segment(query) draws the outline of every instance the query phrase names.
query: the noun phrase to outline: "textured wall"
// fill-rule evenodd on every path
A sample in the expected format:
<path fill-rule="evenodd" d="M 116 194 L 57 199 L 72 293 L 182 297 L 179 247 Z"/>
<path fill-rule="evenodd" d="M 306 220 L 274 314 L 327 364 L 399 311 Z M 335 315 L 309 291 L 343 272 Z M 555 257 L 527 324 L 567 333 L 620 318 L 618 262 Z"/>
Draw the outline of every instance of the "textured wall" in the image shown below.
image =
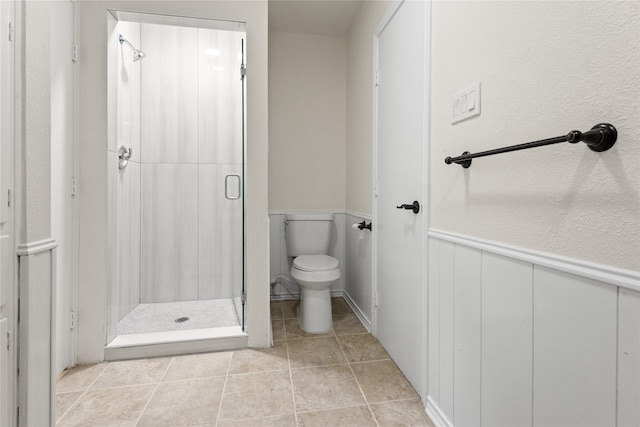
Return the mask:
<path fill-rule="evenodd" d="M 25 7 L 24 86 L 24 131 L 23 190 L 23 221 L 20 239 L 24 243 L 47 239 L 51 237 L 51 206 L 50 202 L 51 184 L 51 149 L 50 140 L 51 136 L 50 55 L 50 7 L 48 2 L 26 2 Z"/>
<path fill-rule="evenodd" d="M 347 210 L 370 215 L 372 211 L 371 200 L 372 171 L 373 87 L 373 35 L 382 18 L 393 2 L 387 1 L 369 1 L 364 2 L 351 24 L 349 29 L 347 41 L 347 131 L 346 154 L 346 206 Z"/>
<path fill-rule="evenodd" d="M 640 147 L 637 127 L 640 122 L 640 2 L 433 2 L 431 101 L 431 227 L 439 229 L 628 269 L 640 269 Z M 564 144 L 475 160 L 469 170 L 443 163 L 445 157 L 561 135 L 573 129 L 586 130 L 600 122 L 611 122 L 618 128 L 619 138 L 615 148 L 600 154 L 591 152 L 583 145 Z M 450 124 L 452 94 L 479 80 L 482 82 L 482 115 L 455 125 Z"/>
<path fill-rule="evenodd" d="M 270 33 L 269 50 L 269 210 L 319 210 L 344 209 L 345 205 L 346 63 L 346 38 L 284 33 Z"/>

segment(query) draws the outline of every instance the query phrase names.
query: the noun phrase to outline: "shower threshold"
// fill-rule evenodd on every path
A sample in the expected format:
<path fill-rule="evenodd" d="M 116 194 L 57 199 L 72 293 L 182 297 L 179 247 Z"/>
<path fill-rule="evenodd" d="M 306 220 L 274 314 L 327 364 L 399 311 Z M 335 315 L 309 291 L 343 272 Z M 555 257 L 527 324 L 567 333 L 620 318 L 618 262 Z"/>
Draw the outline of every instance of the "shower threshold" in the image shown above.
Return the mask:
<path fill-rule="evenodd" d="M 241 305 L 239 298 L 226 299 L 156 303 L 141 303 L 128 313 L 117 325 L 115 338 L 105 348 L 105 360 L 116 360 L 174 355 L 246 348 L 247 338 L 240 325 Z"/>
<path fill-rule="evenodd" d="M 247 347 L 248 336 L 238 325 L 230 327 L 223 327 L 137 334 L 119 335 L 105 347 L 105 360 L 118 360 L 165 356 L 183 354 L 210 352 L 243 348 Z"/>

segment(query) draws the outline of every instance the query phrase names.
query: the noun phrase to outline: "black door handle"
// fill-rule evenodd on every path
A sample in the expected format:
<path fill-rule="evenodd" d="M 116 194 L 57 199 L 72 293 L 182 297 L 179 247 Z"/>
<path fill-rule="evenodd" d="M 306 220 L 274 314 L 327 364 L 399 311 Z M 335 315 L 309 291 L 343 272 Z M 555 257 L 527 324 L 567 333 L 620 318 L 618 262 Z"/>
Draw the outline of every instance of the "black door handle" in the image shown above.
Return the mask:
<path fill-rule="evenodd" d="M 413 210 L 414 215 L 415 214 L 419 213 L 420 209 L 420 205 L 418 201 L 415 201 L 411 204 L 403 204 L 399 206 L 397 206 L 397 209 Z"/>

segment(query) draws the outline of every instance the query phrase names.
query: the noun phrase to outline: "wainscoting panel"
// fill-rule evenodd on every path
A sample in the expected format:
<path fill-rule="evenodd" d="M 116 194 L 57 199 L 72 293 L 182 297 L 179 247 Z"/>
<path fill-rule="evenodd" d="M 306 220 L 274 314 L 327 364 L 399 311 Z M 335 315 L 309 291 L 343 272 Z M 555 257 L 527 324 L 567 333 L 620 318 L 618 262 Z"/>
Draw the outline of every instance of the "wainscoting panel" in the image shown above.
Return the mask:
<path fill-rule="evenodd" d="M 453 418 L 458 426 L 476 426 L 480 425 L 481 407 L 480 393 L 481 389 L 481 297 L 481 280 L 482 268 L 481 251 L 463 246 L 455 245 L 455 290 L 454 343 L 454 368 L 453 372 L 454 382 L 454 405 Z"/>
<path fill-rule="evenodd" d="M 534 413 L 533 424 L 541 426 L 566 425 L 595 426 L 615 425 L 616 411 L 616 350 L 617 288 L 562 272 L 555 271 L 542 267 L 536 267 L 534 271 Z"/>
<path fill-rule="evenodd" d="M 19 410 L 20 426 L 49 426 L 55 424 L 54 410 L 55 406 L 55 379 L 56 373 L 54 368 L 55 348 L 55 334 L 56 256 L 55 241 L 47 240 L 18 246 L 19 265 L 20 321 L 18 326 L 20 342 L 19 357 L 20 374 L 18 381 L 20 407 Z"/>
<path fill-rule="evenodd" d="M 618 412 L 617 416 L 618 426 L 623 427 L 640 426 L 640 293 L 627 289 L 619 288 L 618 323 L 618 353 L 617 357 L 618 363 L 617 385 L 618 393 Z"/>
<path fill-rule="evenodd" d="M 431 399 L 435 402 L 440 402 L 440 300 L 440 271 L 441 267 L 440 258 L 440 240 L 433 239 L 429 239 L 428 245 L 429 249 L 428 254 L 429 258 L 428 281 L 429 279 L 428 314 L 428 393 Z"/>
<path fill-rule="evenodd" d="M 360 231 L 352 228 L 352 224 L 361 222 L 365 219 L 368 224 L 372 219 L 367 216 L 359 216 L 355 214 L 347 213 L 344 229 L 345 237 L 345 261 L 343 264 L 343 274 L 345 278 L 345 293 L 347 297 L 356 307 L 362 320 L 365 325 L 371 325 L 373 307 L 372 298 L 372 245 L 371 232 L 367 230 Z"/>
<path fill-rule="evenodd" d="M 482 425 L 521 426 L 531 424 L 532 376 L 532 265 L 527 263 L 484 252 L 482 256 L 482 378 L 481 396 L 482 406 Z"/>
<path fill-rule="evenodd" d="M 640 425 L 640 294 L 640 274 L 514 248 L 431 230 L 429 236 L 429 343 L 427 411 L 438 426 L 636 426 Z M 455 345 L 450 354 L 451 336 Z"/>
<path fill-rule="evenodd" d="M 455 247 L 453 243 L 447 242 L 442 242 L 440 246 L 440 364 L 440 409 L 449 419 L 453 419 L 454 379 L 454 283 L 456 265 L 455 258 Z"/>

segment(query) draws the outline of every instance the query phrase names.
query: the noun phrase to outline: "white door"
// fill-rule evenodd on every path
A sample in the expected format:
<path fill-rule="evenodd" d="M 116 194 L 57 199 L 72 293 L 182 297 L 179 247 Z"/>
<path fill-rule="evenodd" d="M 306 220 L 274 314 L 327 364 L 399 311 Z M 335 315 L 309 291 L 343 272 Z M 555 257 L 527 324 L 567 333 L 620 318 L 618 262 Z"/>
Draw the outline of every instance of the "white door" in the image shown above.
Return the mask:
<path fill-rule="evenodd" d="M 15 281 L 16 257 L 14 219 L 14 205 L 11 194 L 14 187 L 14 120 L 15 116 L 14 79 L 15 50 L 14 41 L 15 34 L 10 34 L 15 26 L 15 1 L 0 1 L 0 199 L 0 426 L 16 425 L 16 388 L 17 378 L 16 339 L 15 335 L 17 318 L 16 313 L 17 302 Z"/>
<path fill-rule="evenodd" d="M 375 334 L 401 370 L 419 392 L 424 393 L 424 367 L 426 363 L 424 299 L 426 294 L 424 267 L 427 258 L 423 252 L 424 232 L 426 224 L 427 197 L 424 168 L 426 161 L 428 120 L 425 95 L 428 69 L 425 65 L 426 55 L 426 16 L 429 3 L 422 1 L 406 1 L 399 6 L 396 12 L 377 35 L 377 67 L 376 176 L 377 180 L 374 213 L 376 260 Z M 419 203 L 419 211 L 415 213 L 413 209 L 397 208 L 402 205 L 411 206 L 415 200 Z"/>
<path fill-rule="evenodd" d="M 72 46 L 74 42 L 74 3 L 68 0 L 55 2 L 51 8 L 51 20 L 56 24 L 52 28 L 50 45 L 51 49 L 51 192 L 52 238 L 57 242 L 56 259 L 56 302 L 55 369 L 57 374 L 73 364 L 72 351 L 72 336 L 70 326 L 70 319 L 74 262 L 73 229 L 73 215 L 74 202 L 72 194 L 72 181 L 74 166 L 74 66 L 72 60 Z"/>

